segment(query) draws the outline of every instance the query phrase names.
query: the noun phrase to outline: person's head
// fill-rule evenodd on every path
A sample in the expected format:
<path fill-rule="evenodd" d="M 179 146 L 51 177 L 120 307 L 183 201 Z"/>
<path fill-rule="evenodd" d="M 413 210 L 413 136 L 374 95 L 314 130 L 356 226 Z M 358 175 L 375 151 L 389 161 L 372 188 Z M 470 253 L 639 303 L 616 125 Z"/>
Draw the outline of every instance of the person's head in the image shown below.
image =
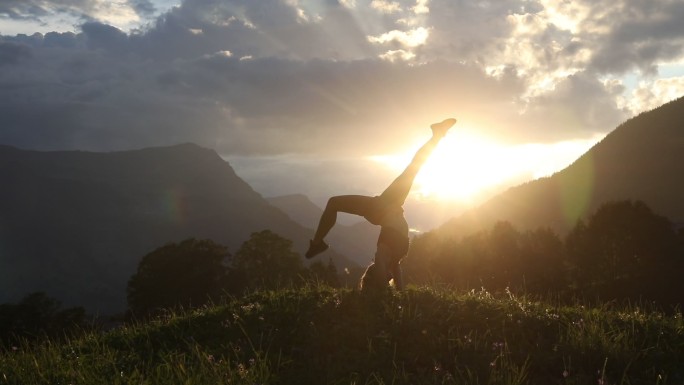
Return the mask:
<path fill-rule="evenodd" d="M 359 288 L 363 292 L 380 292 L 385 290 L 388 286 L 389 279 L 387 269 L 384 264 L 375 262 L 368 266 L 361 279 Z"/>

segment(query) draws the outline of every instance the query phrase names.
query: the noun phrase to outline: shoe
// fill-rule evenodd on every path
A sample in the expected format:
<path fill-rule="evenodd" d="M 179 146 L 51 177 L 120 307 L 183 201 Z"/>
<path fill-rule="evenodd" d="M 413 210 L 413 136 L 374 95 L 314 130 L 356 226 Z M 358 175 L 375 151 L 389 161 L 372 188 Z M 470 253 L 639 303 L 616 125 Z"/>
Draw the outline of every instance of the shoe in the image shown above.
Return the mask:
<path fill-rule="evenodd" d="M 311 239 L 309 248 L 305 254 L 306 259 L 310 259 L 319 254 L 327 250 L 329 246 L 323 241 L 316 243 L 312 240 Z"/>
<path fill-rule="evenodd" d="M 449 128 L 451 128 L 457 121 L 456 119 L 452 118 L 448 118 L 439 123 L 435 123 L 430 126 L 434 136 L 438 136 L 442 137 L 445 136 Z"/>

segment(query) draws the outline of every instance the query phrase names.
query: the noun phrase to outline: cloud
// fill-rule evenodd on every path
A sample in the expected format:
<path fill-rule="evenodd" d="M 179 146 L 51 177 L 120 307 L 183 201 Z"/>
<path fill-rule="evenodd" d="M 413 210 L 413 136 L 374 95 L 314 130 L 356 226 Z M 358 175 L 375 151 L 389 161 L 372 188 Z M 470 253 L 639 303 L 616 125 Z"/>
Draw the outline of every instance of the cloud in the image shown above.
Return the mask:
<path fill-rule="evenodd" d="M 680 1 L 663 0 L 648 2 L 629 0 L 613 2 L 610 7 L 602 13 L 595 4 L 588 2 L 591 9 L 590 16 L 582 23 L 588 27 L 588 32 L 599 30 L 600 34 L 587 33 L 582 36 L 593 48 L 594 53 L 589 67 L 601 73 L 623 73 L 635 68 L 645 73 L 655 73 L 657 62 L 681 58 L 684 53 L 684 25 L 681 21 L 684 17 L 684 4 Z"/>
<path fill-rule="evenodd" d="M 139 20 L 141 15 L 148 15 L 155 11 L 153 4 L 148 0 L 28 0 L 4 0 L 0 5 L 0 18 L 33 20 L 42 23 L 52 19 L 66 16 L 75 20 L 86 21 L 103 21 L 123 26 Z"/>
<path fill-rule="evenodd" d="M 0 41 L 0 68 L 5 65 L 11 65 L 16 64 L 31 56 L 31 50 L 24 45 L 12 42 L 4 42 Z"/>
<path fill-rule="evenodd" d="M 369 36 L 368 39 L 371 43 L 383 44 L 392 43 L 397 43 L 402 46 L 411 48 L 426 44 L 429 34 L 429 30 L 420 26 L 419 28 L 407 31 L 392 30 L 392 31 L 384 33 L 378 36 Z"/>
<path fill-rule="evenodd" d="M 445 116 L 456 115 L 465 126 L 512 141 L 553 141 L 583 137 L 610 130 L 638 108 L 619 98 L 627 92 L 618 75 L 636 68 L 652 74 L 659 62 L 681 56 L 681 5 L 663 0 L 654 8 L 637 1 L 603 2 L 612 13 L 609 19 L 591 2 L 517 0 L 506 2 L 454 2 L 447 0 L 376 1 L 372 2 L 280 0 L 249 1 L 225 0 L 186 0 L 157 18 L 152 25 L 127 32 L 116 24 L 95 20 L 109 5 L 102 1 L 31 1 L 3 1 L 0 10 L 7 17 L 43 18 L 48 13 L 64 12 L 89 16 L 76 32 L 0 36 L 0 107 L 4 121 L 0 142 L 30 148 L 107 150 L 141 147 L 191 141 L 214 148 L 227 155 L 336 154 L 340 156 L 361 156 L 396 151 L 397 145 L 417 140 L 417 129 Z M 646 82 L 633 97 L 644 107 L 682 90 L 677 82 Z M 154 13 L 156 2 L 141 0 L 125 3 L 125 8 L 138 15 Z"/>
<path fill-rule="evenodd" d="M 673 77 L 656 79 L 651 81 L 643 81 L 626 97 L 621 97 L 618 102 L 634 114 L 653 109 L 661 105 L 676 99 L 684 95 L 684 76 L 679 77 Z"/>
<path fill-rule="evenodd" d="M 402 9 L 400 3 L 394 1 L 380 0 L 371 0 L 370 7 L 382 13 L 392 14 L 393 13 L 400 12 Z"/>
<path fill-rule="evenodd" d="M 152 1 L 148 0 L 129 0 L 130 6 L 135 10 L 137 14 L 142 15 L 152 15 L 157 12 L 157 8 Z"/>

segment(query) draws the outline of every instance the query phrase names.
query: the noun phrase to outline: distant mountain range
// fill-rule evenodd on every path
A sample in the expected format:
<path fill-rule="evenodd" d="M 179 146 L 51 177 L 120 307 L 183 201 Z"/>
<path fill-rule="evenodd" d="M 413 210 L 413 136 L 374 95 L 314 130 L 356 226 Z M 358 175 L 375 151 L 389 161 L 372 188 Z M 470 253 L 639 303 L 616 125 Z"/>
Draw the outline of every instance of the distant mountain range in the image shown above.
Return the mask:
<path fill-rule="evenodd" d="M 460 236 L 491 227 L 495 221 L 508 221 L 521 230 L 548 226 L 563 235 L 576 224 L 577 220 L 592 214 L 601 205 L 609 201 L 634 200 L 644 201 L 653 211 L 668 218 L 676 223 L 684 223 L 684 97 L 644 113 L 623 123 L 567 168 L 551 176 L 526 183 L 503 192 L 482 205 L 448 221 L 437 232 L 450 236 Z"/>
<path fill-rule="evenodd" d="M 190 144 L 169 147 L 106 153 L 71 151 L 46 152 L 28 151 L 0 145 L 0 296 L 0 303 L 16 301 L 29 292 L 41 290 L 69 305 L 82 306 L 92 312 L 110 313 L 124 310 L 127 282 L 143 256 L 166 243 L 179 241 L 188 237 L 208 238 L 225 245 L 233 252 L 254 232 L 268 229 L 292 241 L 296 250 L 303 254 L 313 231 L 303 227 L 266 201 L 236 174 L 232 168 L 213 151 Z M 358 266 L 333 250 L 325 254 L 325 259 L 332 258 L 339 269 Z"/>

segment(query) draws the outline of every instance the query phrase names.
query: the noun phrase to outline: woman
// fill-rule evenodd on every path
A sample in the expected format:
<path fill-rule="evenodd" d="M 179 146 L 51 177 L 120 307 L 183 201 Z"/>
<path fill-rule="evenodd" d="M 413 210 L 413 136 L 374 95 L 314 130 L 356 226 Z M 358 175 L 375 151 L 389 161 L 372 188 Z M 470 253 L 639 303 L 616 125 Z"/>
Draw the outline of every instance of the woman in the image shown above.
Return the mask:
<path fill-rule="evenodd" d="M 306 253 L 306 258 L 311 258 L 328 249 L 328 245 L 324 242 L 324 238 L 335 224 L 338 211 L 362 216 L 372 224 L 381 226 L 381 231 L 378 239 L 374 262 L 367 270 L 362 282 L 374 281 L 383 285 L 393 279 L 395 286 L 399 289 L 403 288 L 399 263 L 408 252 L 409 242 L 408 233 L 409 229 L 402 207 L 407 197 L 417 173 L 441 139 L 445 136 L 449 128 L 456 124 L 456 119 L 451 118 L 431 125 L 432 137 L 417 151 L 408 167 L 399 175 L 381 195 L 373 197 L 360 195 L 349 195 L 335 196 L 329 199 L 320 220 L 315 234 Z"/>

